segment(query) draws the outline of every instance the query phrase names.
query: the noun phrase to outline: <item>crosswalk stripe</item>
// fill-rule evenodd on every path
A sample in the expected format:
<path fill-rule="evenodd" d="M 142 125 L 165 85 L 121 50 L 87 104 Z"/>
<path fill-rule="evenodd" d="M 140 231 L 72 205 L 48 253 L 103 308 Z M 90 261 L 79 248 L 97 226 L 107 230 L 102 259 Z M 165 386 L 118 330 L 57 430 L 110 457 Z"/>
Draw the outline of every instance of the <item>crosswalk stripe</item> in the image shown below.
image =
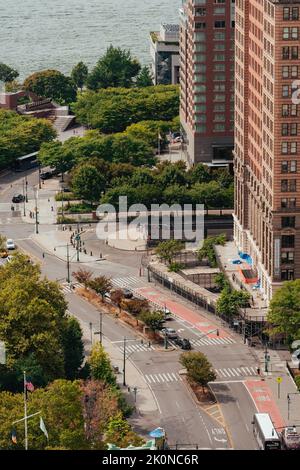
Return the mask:
<path fill-rule="evenodd" d="M 243 376 L 247 377 L 248 376 L 256 376 L 257 374 L 257 370 L 252 366 L 242 366 L 240 367 L 234 367 L 229 368 L 215 369 L 216 374 L 220 377 L 231 378 L 243 377 Z"/>

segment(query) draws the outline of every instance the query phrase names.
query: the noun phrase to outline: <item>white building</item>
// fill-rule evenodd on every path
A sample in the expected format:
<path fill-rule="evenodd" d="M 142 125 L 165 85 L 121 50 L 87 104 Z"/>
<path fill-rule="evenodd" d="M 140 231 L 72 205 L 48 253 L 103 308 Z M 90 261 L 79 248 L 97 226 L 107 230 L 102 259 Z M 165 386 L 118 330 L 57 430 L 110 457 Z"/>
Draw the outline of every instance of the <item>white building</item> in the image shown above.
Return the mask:
<path fill-rule="evenodd" d="M 179 84 L 179 25 L 173 24 L 162 24 L 159 32 L 150 32 L 150 50 L 152 61 L 152 65 L 153 81 L 155 85 L 162 84 Z"/>

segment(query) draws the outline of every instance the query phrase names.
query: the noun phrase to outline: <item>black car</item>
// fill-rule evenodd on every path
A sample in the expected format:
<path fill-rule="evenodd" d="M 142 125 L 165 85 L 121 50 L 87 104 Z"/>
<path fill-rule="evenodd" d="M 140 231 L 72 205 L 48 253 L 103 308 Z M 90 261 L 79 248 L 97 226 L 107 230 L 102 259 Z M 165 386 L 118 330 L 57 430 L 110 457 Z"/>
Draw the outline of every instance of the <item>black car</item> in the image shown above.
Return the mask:
<path fill-rule="evenodd" d="M 17 194 L 19 195 L 14 195 L 13 199 L 12 197 L 12 202 L 15 203 L 20 203 L 24 202 L 25 198 L 25 196 L 21 194 Z"/>
<path fill-rule="evenodd" d="M 189 340 L 190 339 L 181 338 L 179 338 L 175 340 L 175 344 L 181 348 L 181 349 L 186 350 L 191 350 L 191 344 Z"/>
<path fill-rule="evenodd" d="M 44 172 L 43 171 L 40 175 L 40 178 L 43 180 L 51 179 L 53 175 L 52 172 L 48 171 Z"/>
<path fill-rule="evenodd" d="M 133 293 L 128 289 L 123 289 L 123 295 L 125 299 L 132 299 L 133 297 Z"/>

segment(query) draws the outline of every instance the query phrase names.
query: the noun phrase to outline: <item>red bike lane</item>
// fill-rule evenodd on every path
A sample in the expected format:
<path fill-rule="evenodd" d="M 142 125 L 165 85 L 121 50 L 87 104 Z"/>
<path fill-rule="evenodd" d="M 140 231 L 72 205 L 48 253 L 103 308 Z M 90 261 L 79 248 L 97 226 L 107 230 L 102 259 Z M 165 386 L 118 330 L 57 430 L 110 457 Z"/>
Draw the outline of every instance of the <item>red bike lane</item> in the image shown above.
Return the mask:
<path fill-rule="evenodd" d="M 244 383 L 257 408 L 258 412 L 263 413 L 267 413 L 270 415 L 276 429 L 277 428 L 282 428 L 286 425 L 277 405 L 272 392 L 267 383 L 261 380 L 245 380 Z"/>
<path fill-rule="evenodd" d="M 135 289 L 135 292 L 139 294 L 151 302 L 157 305 L 162 309 L 166 308 L 179 318 L 190 323 L 192 327 L 204 334 L 209 338 L 218 338 L 216 330 L 219 329 L 219 338 L 228 338 L 232 336 L 226 331 L 221 329 L 215 324 L 200 314 L 186 307 L 177 301 L 172 299 L 167 295 L 162 293 L 153 287 L 144 287 L 142 288 Z M 214 333 L 209 333 L 210 331 L 214 331 Z"/>

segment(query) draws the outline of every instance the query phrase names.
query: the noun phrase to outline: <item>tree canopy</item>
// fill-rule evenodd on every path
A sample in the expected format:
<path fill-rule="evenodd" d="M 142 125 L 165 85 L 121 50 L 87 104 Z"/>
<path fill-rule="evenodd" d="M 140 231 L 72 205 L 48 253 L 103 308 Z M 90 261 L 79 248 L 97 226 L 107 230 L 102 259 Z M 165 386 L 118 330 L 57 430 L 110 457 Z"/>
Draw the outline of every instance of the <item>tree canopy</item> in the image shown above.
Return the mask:
<path fill-rule="evenodd" d="M 23 86 L 25 90 L 30 91 L 41 97 L 52 99 L 60 104 L 69 104 L 75 101 L 77 92 L 76 90 L 76 86 L 71 78 L 66 76 L 59 71 L 50 69 L 35 73 L 26 78 Z"/>
<path fill-rule="evenodd" d="M 133 58 L 130 51 L 119 48 L 116 48 L 111 45 L 107 50 L 103 57 L 100 58 L 98 62 L 89 75 L 87 81 L 88 87 L 92 90 L 97 90 L 101 88 L 118 87 L 131 87 L 133 84 L 135 79 L 141 70 L 141 66 L 137 59 Z"/>
<path fill-rule="evenodd" d="M 52 141 L 56 136 L 56 132 L 50 122 L 45 119 L 39 119 L 23 117 L 14 112 L 0 109 L 0 169 L 10 166 L 17 158 L 33 152 L 38 151 L 42 143 Z"/>
<path fill-rule="evenodd" d="M 82 90 L 82 89 L 86 82 L 88 75 L 88 68 L 86 64 L 85 65 L 82 61 L 80 62 L 74 66 L 71 73 L 71 77 L 76 86 Z"/>
<path fill-rule="evenodd" d="M 0 81 L 7 83 L 13 82 L 19 75 L 19 72 L 13 68 L 3 63 L 0 63 Z"/>
<path fill-rule="evenodd" d="M 298 278 L 297 280 L 285 282 L 282 287 L 276 290 L 270 303 L 268 314 L 268 321 L 270 325 L 270 329 L 269 330 L 271 335 L 281 334 L 285 335 L 289 343 L 300 338 L 300 281 Z"/>
<path fill-rule="evenodd" d="M 72 106 L 79 122 L 89 127 L 97 129 L 106 134 L 120 132 L 124 131 L 129 125 L 143 121 L 170 121 L 178 115 L 179 105 L 179 93 L 178 86 L 172 85 L 162 86 L 153 86 L 142 88 L 114 88 L 102 89 L 97 92 L 88 91 L 83 93 L 78 97 L 78 101 Z"/>
<path fill-rule="evenodd" d="M 39 267 L 30 263 L 24 255 L 15 255 L 11 262 L 2 267 L 0 271 L 0 339 L 6 344 L 7 358 L 7 364 L 2 371 L 15 377 L 11 384 L 13 390 L 18 388 L 22 376 L 21 363 L 27 363 L 38 377 L 38 382 L 47 383 L 56 378 L 61 378 L 67 376 L 75 378 L 81 366 L 83 358 L 82 332 L 76 318 L 71 318 L 66 315 L 67 304 L 58 284 L 44 279 L 40 279 L 41 273 Z M 2 374 L 0 380 L 0 388 L 5 388 L 1 382 Z"/>

